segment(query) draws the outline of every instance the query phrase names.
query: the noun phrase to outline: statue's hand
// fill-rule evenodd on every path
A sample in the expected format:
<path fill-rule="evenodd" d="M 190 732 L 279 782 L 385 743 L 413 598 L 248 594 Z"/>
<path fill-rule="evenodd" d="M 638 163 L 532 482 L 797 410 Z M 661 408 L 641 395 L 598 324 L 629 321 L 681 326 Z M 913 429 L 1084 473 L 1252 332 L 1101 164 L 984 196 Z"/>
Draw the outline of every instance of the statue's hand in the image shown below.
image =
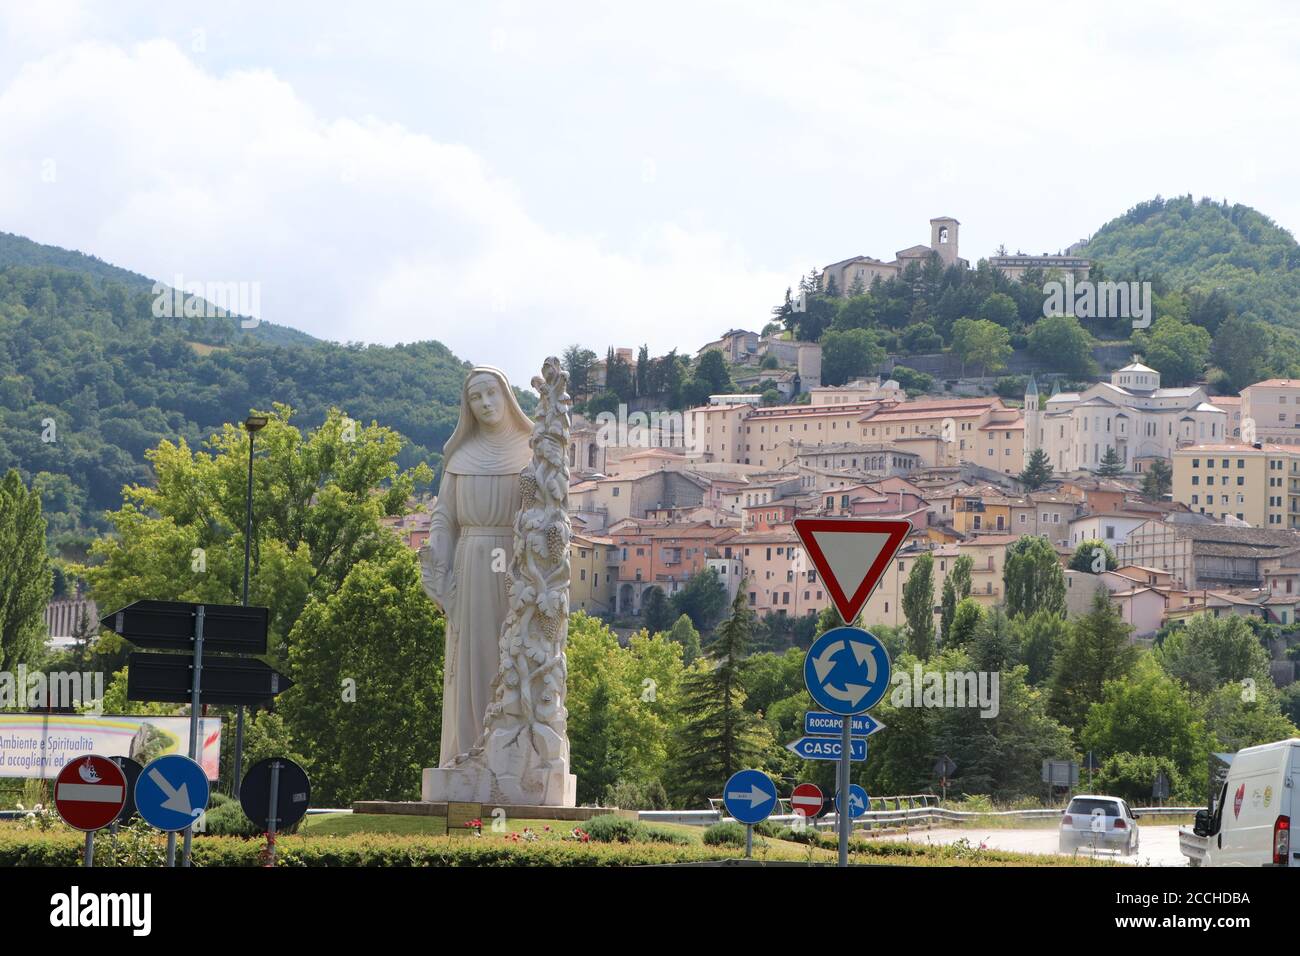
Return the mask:
<path fill-rule="evenodd" d="M 421 578 L 424 589 L 427 595 L 446 612 L 447 598 L 445 591 L 447 576 L 445 564 L 436 560 L 429 545 L 425 545 L 418 551 L 421 570 Z"/>

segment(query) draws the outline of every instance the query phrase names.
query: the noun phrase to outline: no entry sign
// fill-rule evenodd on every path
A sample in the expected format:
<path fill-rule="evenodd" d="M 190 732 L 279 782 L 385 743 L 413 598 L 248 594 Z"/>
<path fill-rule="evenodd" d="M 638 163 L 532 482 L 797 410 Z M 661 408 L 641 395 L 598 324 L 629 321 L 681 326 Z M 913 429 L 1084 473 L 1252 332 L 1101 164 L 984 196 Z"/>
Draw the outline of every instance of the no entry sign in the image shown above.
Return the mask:
<path fill-rule="evenodd" d="M 121 769 L 111 759 L 97 755 L 87 755 L 75 758 L 60 771 L 55 781 L 55 804 L 60 817 L 70 826 L 81 831 L 94 831 L 110 825 L 122 811 L 126 800 L 126 779 Z"/>
<path fill-rule="evenodd" d="M 805 818 L 810 820 L 819 816 L 823 808 L 824 796 L 820 788 L 813 784 L 804 783 L 799 785 L 794 789 L 790 802 L 793 811 L 802 813 Z"/>

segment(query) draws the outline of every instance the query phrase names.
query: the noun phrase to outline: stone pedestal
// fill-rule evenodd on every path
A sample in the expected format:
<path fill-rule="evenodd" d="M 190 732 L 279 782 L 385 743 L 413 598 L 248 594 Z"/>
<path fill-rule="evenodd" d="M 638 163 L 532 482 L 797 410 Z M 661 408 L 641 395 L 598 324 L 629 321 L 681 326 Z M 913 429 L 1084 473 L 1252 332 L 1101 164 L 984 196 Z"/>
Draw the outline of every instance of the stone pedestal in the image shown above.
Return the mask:
<path fill-rule="evenodd" d="M 525 790 L 517 777 L 497 776 L 488 768 L 471 764 L 463 767 L 447 768 L 425 768 L 422 774 L 421 801 L 433 803 L 458 802 L 499 803 L 535 806 L 572 807 L 576 806 L 576 775 L 560 770 L 553 771 L 546 775 L 540 788 Z"/>

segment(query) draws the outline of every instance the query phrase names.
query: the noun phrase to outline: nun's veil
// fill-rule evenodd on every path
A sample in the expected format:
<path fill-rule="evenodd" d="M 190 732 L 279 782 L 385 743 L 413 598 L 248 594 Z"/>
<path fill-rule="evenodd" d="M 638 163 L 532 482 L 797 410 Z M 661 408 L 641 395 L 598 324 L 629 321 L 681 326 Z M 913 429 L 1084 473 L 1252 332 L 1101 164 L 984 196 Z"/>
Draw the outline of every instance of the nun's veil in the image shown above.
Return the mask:
<path fill-rule="evenodd" d="M 518 474 L 528 463 L 532 454 L 529 444 L 533 423 L 523 411 L 503 372 L 491 366 L 476 366 L 467 375 L 462 386 L 460 414 L 456 428 L 443 448 L 446 473 L 467 475 L 493 475 Z M 505 414 L 500 432 L 488 432 L 482 428 L 469 404 L 468 391 L 470 384 L 483 375 L 495 377 L 503 398 Z"/>

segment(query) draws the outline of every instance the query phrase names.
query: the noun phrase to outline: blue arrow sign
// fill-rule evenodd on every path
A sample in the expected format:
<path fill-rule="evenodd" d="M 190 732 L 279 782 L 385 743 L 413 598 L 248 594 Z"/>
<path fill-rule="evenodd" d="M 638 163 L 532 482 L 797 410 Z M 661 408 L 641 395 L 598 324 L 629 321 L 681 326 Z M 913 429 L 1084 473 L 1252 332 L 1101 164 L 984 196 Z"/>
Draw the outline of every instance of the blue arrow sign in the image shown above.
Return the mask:
<path fill-rule="evenodd" d="M 860 714 L 878 703 L 889 688 L 891 668 L 887 652 L 879 639 L 865 630 L 849 627 L 839 627 L 826 632 L 814 640 L 805 657 L 804 673 L 806 686 L 814 701 L 825 710 L 840 715 Z"/>
<path fill-rule="evenodd" d="M 738 821 L 745 824 L 754 824 L 766 819 L 777 805 L 777 789 L 772 780 L 762 771 L 747 769 L 733 774 L 726 784 L 723 794 L 724 803 L 729 814 Z"/>
<path fill-rule="evenodd" d="M 840 736 L 842 717 L 828 712 L 807 711 L 804 720 L 804 733 L 808 735 Z M 878 721 L 868 714 L 851 716 L 851 736 L 865 738 L 884 728 L 884 724 Z"/>
<path fill-rule="evenodd" d="M 856 784 L 850 784 L 849 811 L 848 816 L 852 819 L 856 819 L 865 813 L 869 808 L 869 798 L 864 788 Z M 837 813 L 841 813 L 841 795 L 837 793 L 835 802 Z"/>
<path fill-rule="evenodd" d="M 842 752 L 841 740 L 837 738 L 810 736 L 805 736 L 786 745 L 787 749 L 804 759 L 815 760 L 839 760 Z M 858 737 L 850 739 L 850 761 L 864 761 L 867 757 L 867 742 L 865 738 Z"/>
<path fill-rule="evenodd" d="M 138 813 L 150 825 L 166 833 L 188 829 L 207 807 L 210 794 L 209 783 L 201 766 L 189 757 L 178 754 L 170 754 L 158 758 L 148 764 L 140 774 L 135 786 L 135 800 Z"/>

